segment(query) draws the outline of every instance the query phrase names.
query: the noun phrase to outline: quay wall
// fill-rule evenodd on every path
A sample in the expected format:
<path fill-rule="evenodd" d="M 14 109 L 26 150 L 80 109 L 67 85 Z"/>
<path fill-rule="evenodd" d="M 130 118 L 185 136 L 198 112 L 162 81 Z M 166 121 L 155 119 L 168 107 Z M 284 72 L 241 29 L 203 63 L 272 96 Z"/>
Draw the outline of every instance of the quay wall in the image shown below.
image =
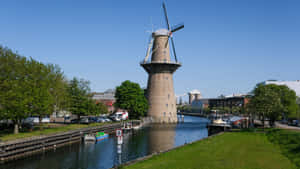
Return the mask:
<path fill-rule="evenodd" d="M 120 123 L 110 124 L 105 125 L 86 128 L 74 130 L 66 132 L 50 135 L 41 136 L 37 137 L 25 138 L 23 140 L 19 140 L 21 139 L 5 142 L 0 143 L 0 163 L 4 163 L 13 160 L 26 157 L 27 156 L 41 152 L 44 152 L 48 150 L 55 149 L 62 146 L 73 143 L 82 141 L 85 134 L 90 134 L 101 131 L 109 133 L 114 133 L 116 129 L 122 128 L 123 124 L 121 121 Z M 141 122 L 138 120 L 129 121 L 134 125 L 137 125 Z"/>

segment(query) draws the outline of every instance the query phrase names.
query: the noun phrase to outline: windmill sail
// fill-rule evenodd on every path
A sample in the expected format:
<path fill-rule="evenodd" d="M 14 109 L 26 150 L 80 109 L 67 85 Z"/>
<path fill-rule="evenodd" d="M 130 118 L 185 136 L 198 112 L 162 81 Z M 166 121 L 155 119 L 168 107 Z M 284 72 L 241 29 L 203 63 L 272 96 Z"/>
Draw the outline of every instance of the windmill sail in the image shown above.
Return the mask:
<path fill-rule="evenodd" d="M 147 51 L 144 61 L 144 63 L 146 63 L 150 55 L 153 43 L 153 39 L 151 35 L 150 38 L 150 42 L 149 42 Z"/>

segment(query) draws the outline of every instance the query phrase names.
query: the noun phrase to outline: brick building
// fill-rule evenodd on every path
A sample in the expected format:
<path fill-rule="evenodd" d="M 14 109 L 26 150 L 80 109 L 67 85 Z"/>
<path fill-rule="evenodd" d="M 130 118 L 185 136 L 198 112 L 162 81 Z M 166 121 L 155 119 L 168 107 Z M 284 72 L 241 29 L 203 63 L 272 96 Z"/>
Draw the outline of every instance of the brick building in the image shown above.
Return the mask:
<path fill-rule="evenodd" d="M 96 100 L 97 103 L 101 102 L 102 103 L 107 106 L 109 112 L 111 112 L 111 113 L 115 111 L 115 109 L 113 105 L 115 102 L 115 91 L 111 89 L 109 89 L 104 92 L 96 92 L 92 93 L 92 99 Z"/>

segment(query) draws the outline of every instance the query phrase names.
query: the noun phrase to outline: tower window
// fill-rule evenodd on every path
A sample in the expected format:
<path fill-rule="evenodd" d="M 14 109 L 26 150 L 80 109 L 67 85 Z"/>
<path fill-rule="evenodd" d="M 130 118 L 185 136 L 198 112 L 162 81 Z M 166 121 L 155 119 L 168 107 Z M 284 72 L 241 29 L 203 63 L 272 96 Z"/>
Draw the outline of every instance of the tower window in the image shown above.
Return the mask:
<path fill-rule="evenodd" d="M 166 107 L 168 107 L 168 104 L 166 104 Z"/>

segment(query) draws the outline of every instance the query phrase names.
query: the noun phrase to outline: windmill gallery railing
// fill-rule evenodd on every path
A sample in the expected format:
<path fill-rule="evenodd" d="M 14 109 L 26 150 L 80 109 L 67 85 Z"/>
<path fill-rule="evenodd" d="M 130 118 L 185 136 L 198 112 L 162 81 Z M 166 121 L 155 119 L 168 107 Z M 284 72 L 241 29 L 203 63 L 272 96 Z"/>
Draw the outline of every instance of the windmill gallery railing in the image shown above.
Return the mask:
<path fill-rule="evenodd" d="M 181 63 L 177 61 L 144 61 L 144 60 L 140 62 L 141 66 L 143 64 L 153 64 L 151 63 L 156 64 L 177 64 L 181 65 Z"/>

